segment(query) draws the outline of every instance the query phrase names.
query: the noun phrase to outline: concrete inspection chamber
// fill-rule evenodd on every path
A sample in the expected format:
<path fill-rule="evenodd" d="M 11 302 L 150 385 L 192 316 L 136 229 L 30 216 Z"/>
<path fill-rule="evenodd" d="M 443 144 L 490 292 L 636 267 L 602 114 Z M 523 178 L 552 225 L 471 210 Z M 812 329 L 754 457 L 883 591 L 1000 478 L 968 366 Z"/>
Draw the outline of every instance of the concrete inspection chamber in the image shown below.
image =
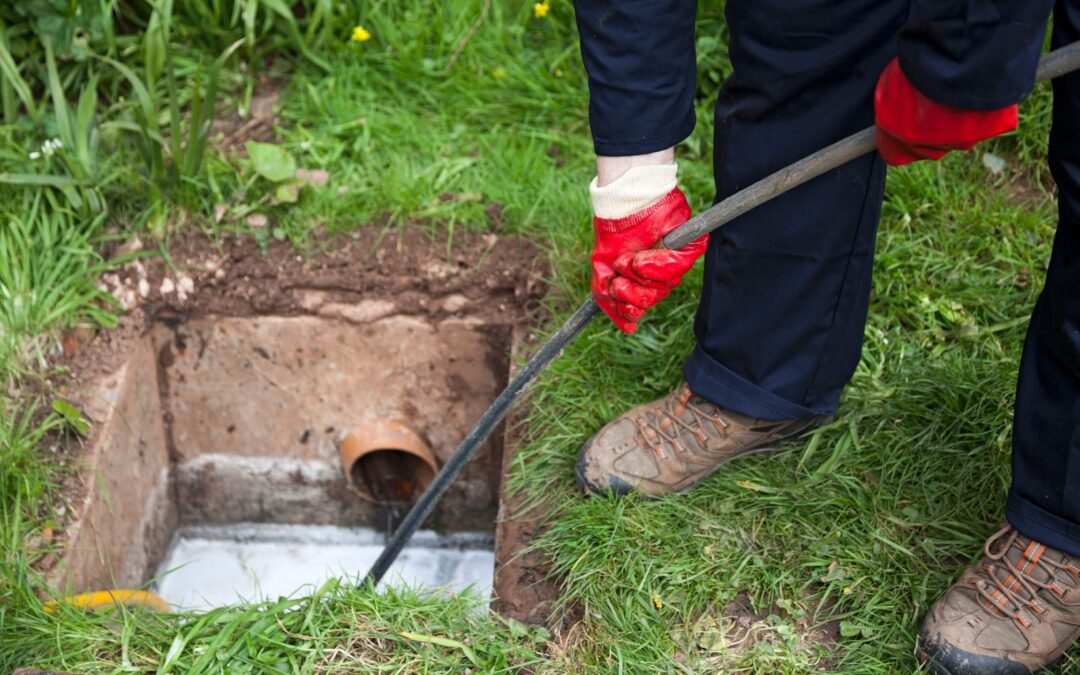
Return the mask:
<path fill-rule="evenodd" d="M 421 256 L 409 262 L 419 269 L 397 275 L 398 288 L 372 288 L 373 271 L 339 270 L 335 286 L 302 279 L 268 307 L 257 307 L 258 292 L 241 307 L 217 300 L 239 290 L 229 284 L 205 288 L 183 312 L 171 305 L 149 309 L 138 330 L 120 347 L 115 367 L 84 375 L 69 395 L 94 425 L 79 462 L 84 486 L 64 534 L 63 556 L 50 577 L 65 592 L 148 586 L 178 608 L 191 609 L 305 593 L 332 575 L 358 580 L 380 551 L 388 529 L 408 507 L 391 508 L 373 498 L 372 485 L 392 485 L 404 502 L 415 498 L 505 384 L 525 329 L 524 310 L 534 300 L 520 289 L 526 277 L 481 286 L 487 296 L 472 298 L 452 290 L 469 287 L 468 278 L 454 279 Z M 452 591 L 468 586 L 498 598 L 497 608 L 516 618 L 542 620 L 553 596 L 539 586 L 535 564 L 519 557 L 523 533 L 534 525 L 513 518 L 500 491 L 508 447 L 501 426 L 456 480 L 387 580 Z M 326 265 L 304 261 L 294 276 L 325 274 Z M 75 362 L 94 360 L 93 340 Z"/>

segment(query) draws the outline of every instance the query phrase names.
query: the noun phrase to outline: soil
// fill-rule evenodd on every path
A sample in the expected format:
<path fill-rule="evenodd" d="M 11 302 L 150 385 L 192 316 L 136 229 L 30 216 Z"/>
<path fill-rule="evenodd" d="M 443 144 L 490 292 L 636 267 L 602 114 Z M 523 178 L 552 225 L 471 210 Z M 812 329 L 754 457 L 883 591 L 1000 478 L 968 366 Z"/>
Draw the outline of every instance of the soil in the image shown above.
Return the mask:
<path fill-rule="evenodd" d="M 216 115 L 210 131 L 210 138 L 218 149 L 235 151 L 241 154 L 246 154 L 245 143 L 251 141 L 270 143 L 276 140 L 275 127 L 277 120 L 274 109 L 278 99 L 287 85 L 287 80 L 273 79 L 264 75 L 260 77 L 250 101 L 250 110 L 246 116 L 242 116 L 236 111 Z"/>
<path fill-rule="evenodd" d="M 529 544 L 544 533 L 550 519 L 545 509 L 541 507 L 526 509 L 525 495 L 511 493 L 504 486 L 499 514 L 500 537 L 497 541 L 496 558 L 500 571 L 495 580 L 495 600 L 492 605 L 493 609 L 502 615 L 533 625 L 545 625 L 556 635 L 578 619 L 568 616 L 558 616 L 555 612 L 558 595 L 558 582 L 550 573 L 550 564 L 541 550 L 530 548 Z M 504 466 L 513 466 L 513 454 L 521 447 L 527 435 L 525 406 L 519 406 L 509 414 L 506 426 Z"/>
<path fill-rule="evenodd" d="M 466 315 L 482 321 L 522 328 L 539 323 L 545 315 L 539 302 L 544 292 L 545 259 L 535 244 L 522 237 L 456 232 L 449 257 L 446 238 L 432 237 L 414 227 L 392 231 L 372 226 L 327 241 L 325 250 L 305 256 L 289 243 L 272 241 L 263 252 L 253 236 L 229 235 L 215 243 L 199 233 L 179 239 L 168 247 L 172 265 L 159 257 L 133 260 L 117 273 L 103 277 L 102 286 L 129 308 L 114 330 L 73 331 L 63 335 L 64 356 L 58 364 L 69 372 L 54 383 L 73 388 L 105 373 L 111 373 L 124 362 L 132 340 L 145 333 L 155 321 L 171 328 L 205 316 L 313 315 L 365 322 L 387 315 L 416 316 L 434 320 Z M 143 247 L 139 241 L 116 254 L 136 252 Z"/>
<path fill-rule="evenodd" d="M 704 657 L 710 671 L 725 672 L 738 669 L 740 659 L 753 650 L 755 646 L 763 642 L 775 642 L 783 638 L 777 634 L 769 620 L 771 614 L 793 623 L 794 632 L 790 637 L 796 640 L 795 650 L 823 648 L 827 651 L 840 640 L 839 619 L 823 619 L 832 613 L 831 603 L 796 619 L 777 604 L 755 612 L 750 596 L 744 592 L 738 594 L 718 615 L 707 612 L 700 616 L 688 633 L 679 637 L 687 639 L 691 647 Z M 827 657 L 826 662 L 818 664 L 818 670 L 832 670 Z M 817 603 L 807 596 L 805 605 L 812 606 Z"/>

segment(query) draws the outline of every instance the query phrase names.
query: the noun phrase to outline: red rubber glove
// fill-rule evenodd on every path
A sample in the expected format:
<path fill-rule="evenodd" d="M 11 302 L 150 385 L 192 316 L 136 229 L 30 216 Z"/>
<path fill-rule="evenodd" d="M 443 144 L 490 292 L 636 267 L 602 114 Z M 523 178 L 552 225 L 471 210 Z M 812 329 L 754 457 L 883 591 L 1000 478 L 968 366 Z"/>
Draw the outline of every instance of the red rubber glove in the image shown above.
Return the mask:
<path fill-rule="evenodd" d="M 594 217 L 595 242 L 591 257 L 593 272 L 591 288 L 595 301 L 623 333 L 633 334 L 646 310 L 661 301 L 681 282 L 682 277 L 705 251 L 708 234 L 681 249 L 652 248 L 663 236 L 688 220 L 692 214 L 684 195 L 677 187 L 652 205 L 623 218 L 609 219 Z"/>
<path fill-rule="evenodd" d="M 919 92 L 901 70 L 897 59 L 893 59 L 881 74 L 874 95 L 878 150 L 888 164 L 898 166 L 925 159 L 938 160 L 951 150 L 968 150 L 978 142 L 1015 129 L 1018 123 L 1017 105 L 990 111 L 966 110 L 934 102 Z"/>

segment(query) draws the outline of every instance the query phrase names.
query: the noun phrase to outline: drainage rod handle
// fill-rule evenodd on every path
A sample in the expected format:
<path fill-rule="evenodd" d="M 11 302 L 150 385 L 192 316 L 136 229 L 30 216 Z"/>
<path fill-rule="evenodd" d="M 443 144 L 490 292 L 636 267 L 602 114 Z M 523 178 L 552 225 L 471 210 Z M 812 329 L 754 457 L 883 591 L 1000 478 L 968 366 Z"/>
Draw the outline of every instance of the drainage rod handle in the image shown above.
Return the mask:
<path fill-rule="evenodd" d="M 590 298 L 577 309 L 516 375 L 477 422 L 394 533 L 366 577 L 367 582 L 378 584 L 403 548 L 426 519 L 451 483 L 526 389 L 599 312 L 599 307 Z M 868 127 L 778 171 L 725 199 L 678 227 L 663 238 L 664 246 L 671 249 L 680 248 L 760 205 L 804 183 L 875 149 L 875 128 Z M 1040 60 L 1035 82 L 1043 82 L 1080 69 L 1080 41 L 1050 52 Z"/>

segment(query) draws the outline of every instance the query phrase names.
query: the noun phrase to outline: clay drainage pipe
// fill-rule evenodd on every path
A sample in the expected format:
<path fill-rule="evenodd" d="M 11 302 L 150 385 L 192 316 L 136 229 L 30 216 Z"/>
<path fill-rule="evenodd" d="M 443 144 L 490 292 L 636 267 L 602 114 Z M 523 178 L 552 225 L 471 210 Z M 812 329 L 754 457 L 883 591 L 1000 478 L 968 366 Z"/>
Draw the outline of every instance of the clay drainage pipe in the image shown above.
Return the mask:
<path fill-rule="evenodd" d="M 376 419 L 359 424 L 340 442 L 338 448 L 346 479 L 361 498 L 380 503 L 410 503 L 430 485 L 438 469 L 434 455 L 419 434 L 400 421 Z"/>

